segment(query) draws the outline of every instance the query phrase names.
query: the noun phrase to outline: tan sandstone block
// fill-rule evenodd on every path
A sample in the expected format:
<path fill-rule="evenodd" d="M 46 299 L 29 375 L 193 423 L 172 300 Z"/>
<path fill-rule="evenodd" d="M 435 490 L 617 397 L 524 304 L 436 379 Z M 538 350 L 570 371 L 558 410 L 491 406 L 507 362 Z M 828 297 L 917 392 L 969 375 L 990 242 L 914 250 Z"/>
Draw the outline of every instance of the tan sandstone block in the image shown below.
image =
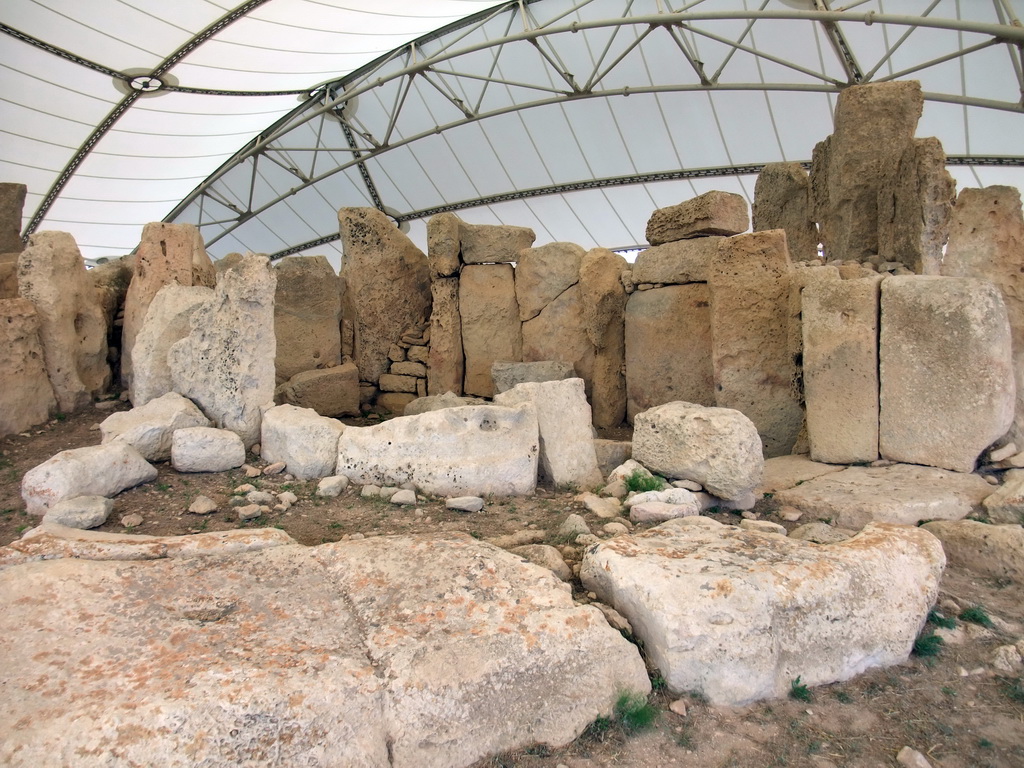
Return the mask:
<path fill-rule="evenodd" d="M 752 210 L 752 230 L 757 231 L 779 229 L 785 229 L 792 261 L 807 261 L 818 257 L 819 234 L 813 216 L 808 173 L 799 162 L 779 162 L 766 164 L 757 179 Z"/>
<path fill-rule="evenodd" d="M 0 437 L 16 433 L 47 420 L 57 405 L 44 365 L 43 349 L 39 337 L 39 317 L 33 304 L 25 298 L 0 299 Z"/>
<path fill-rule="evenodd" d="M 281 384 L 302 371 L 335 366 L 341 362 L 341 341 L 340 332 L 341 298 L 334 269 L 324 256 L 294 256 L 283 259 L 276 264 L 277 282 L 274 309 L 274 326 L 277 348 L 275 363 L 277 384 Z"/>
<path fill-rule="evenodd" d="M 671 242 L 650 247 L 637 255 L 633 268 L 633 283 L 670 284 L 682 284 L 707 281 L 709 263 L 723 237 L 709 236 Z"/>
<path fill-rule="evenodd" d="M 679 240 L 709 235 L 733 235 L 746 231 L 750 225 L 749 213 L 746 201 L 741 195 L 718 191 L 711 191 L 676 205 L 656 210 L 648 221 L 646 235 L 649 243 L 655 246 Z"/>
<path fill-rule="evenodd" d="M 495 361 L 518 361 L 522 360 L 523 342 L 515 291 L 513 267 L 508 264 L 489 264 L 485 265 L 468 265 L 462 270 L 459 282 L 459 307 L 465 364 L 464 394 L 488 397 L 494 394 L 491 366 Z"/>
<path fill-rule="evenodd" d="M 430 341 L 427 370 L 427 392 L 431 395 L 441 395 L 450 391 L 457 395 L 462 395 L 465 366 L 462 339 L 462 323 L 459 311 L 459 277 L 434 279 L 431 284 L 432 306 L 430 321 Z"/>
<path fill-rule="evenodd" d="M 514 262 L 518 259 L 519 251 L 532 246 L 536 238 L 534 231 L 526 227 L 503 225 L 475 225 L 463 223 L 461 227 L 461 241 L 462 261 L 467 264 L 501 263 Z"/>
<path fill-rule="evenodd" d="M 454 213 L 444 212 L 431 217 L 427 223 L 427 254 L 432 279 L 457 275 L 461 264 L 460 259 L 461 244 L 460 239 L 460 233 L 463 223 Z"/>

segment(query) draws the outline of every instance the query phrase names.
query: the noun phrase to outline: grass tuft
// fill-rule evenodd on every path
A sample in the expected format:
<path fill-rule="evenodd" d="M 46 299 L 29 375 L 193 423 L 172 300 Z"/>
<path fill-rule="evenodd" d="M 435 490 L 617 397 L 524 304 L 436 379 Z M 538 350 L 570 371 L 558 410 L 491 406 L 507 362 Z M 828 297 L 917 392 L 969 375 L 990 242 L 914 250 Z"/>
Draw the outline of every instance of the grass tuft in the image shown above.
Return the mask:
<path fill-rule="evenodd" d="M 813 695 L 807 686 L 801 682 L 801 677 L 797 676 L 793 681 L 792 679 L 789 695 L 792 699 L 804 702 L 811 702 Z"/>
<path fill-rule="evenodd" d="M 984 607 L 980 605 L 974 605 L 963 610 L 960 614 L 959 618 L 964 621 L 974 623 L 987 628 L 993 627 L 993 623 L 990 617 Z"/>
<path fill-rule="evenodd" d="M 640 493 L 651 491 L 659 491 L 663 489 L 665 485 L 664 480 L 657 476 L 648 475 L 637 469 L 625 478 L 625 484 L 628 491 Z"/>
<path fill-rule="evenodd" d="M 914 655 L 924 658 L 937 656 L 944 645 L 943 639 L 930 631 L 919 636 L 914 643 L 912 651 Z"/>
<path fill-rule="evenodd" d="M 945 616 L 936 609 L 932 609 L 927 616 L 927 621 L 932 624 L 938 627 L 948 629 L 955 629 L 956 625 L 956 621 L 954 618 Z"/>

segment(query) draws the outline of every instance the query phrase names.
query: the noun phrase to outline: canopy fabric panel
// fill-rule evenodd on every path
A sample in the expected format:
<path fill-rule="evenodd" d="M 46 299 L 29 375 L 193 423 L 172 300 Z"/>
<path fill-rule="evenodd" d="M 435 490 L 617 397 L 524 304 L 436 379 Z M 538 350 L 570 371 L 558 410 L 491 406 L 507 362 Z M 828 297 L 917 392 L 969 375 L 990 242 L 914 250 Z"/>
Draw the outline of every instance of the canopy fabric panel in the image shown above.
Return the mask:
<path fill-rule="evenodd" d="M 345 206 L 373 206 L 387 212 L 423 246 L 427 216 L 452 209 L 469 222 L 533 226 L 539 243 L 558 240 L 622 249 L 642 246 L 649 212 L 714 188 L 752 196 L 756 172 L 769 161 L 809 161 L 814 144 L 831 132 L 836 96 L 848 85 L 898 79 L 920 79 L 927 101 L 917 135 L 941 139 L 959 185 L 1021 184 L 1024 142 L 1023 0 L 521 0 L 499 3 L 476 0 L 252 0 L 230 9 L 210 0 L 186 0 L 171 7 L 148 0 L 9 0 L 0 10 L 0 131 L 0 177 L 29 184 L 25 228 L 70 230 L 89 259 L 130 253 L 146 221 L 190 221 L 199 226 L 214 258 L 245 249 L 269 254 L 324 253 L 340 263 L 336 210 Z"/>

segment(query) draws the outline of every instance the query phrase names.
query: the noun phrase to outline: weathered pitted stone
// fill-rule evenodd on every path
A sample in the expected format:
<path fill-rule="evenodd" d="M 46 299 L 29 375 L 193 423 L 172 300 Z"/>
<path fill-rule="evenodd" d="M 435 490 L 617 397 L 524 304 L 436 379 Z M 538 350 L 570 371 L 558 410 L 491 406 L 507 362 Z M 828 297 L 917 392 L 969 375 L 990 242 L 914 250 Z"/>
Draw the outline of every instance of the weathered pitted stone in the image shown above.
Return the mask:
<path fill-rule="evenodd" d="M 0 299 L 10 299 L 19 297 L 17 278 L 17 261 L 5 261 L 0 258 Z"/>
<path fill-rule="evenodd" d="M 841 471 L 845 467 L 826 464 L 813 461 L 804 455 L 777 456 L 764 461 L 763 479 L 756 489 L 758 494 L 773 493 L 800 485 L 807 481 L 819 476 Z"/>
<path fill-rule="evenodd" d="M 430 341 L 427 378 L 427 390 L 429 395 L 440 395 L 450 391 L 456 394 L 462 394 L 465 369 L 462 336 L 462 322 L 459 311 L 459 278 L 437 278 L 431 283 L 432 307 L 430 322 Z"/>
<path fill-rule="evenodd" d="M 561 745 L 573 740 L 597 715 L 609 715 L 621 692 L 645 695 L 650 686 L 639 654 L 593 607 L 574 605 L 570 594 L 550 572 L 493 547 L 462 536 L 443 539 L 391 538 L 330 544 L 312 549 L 290 545 L 228 557 L 125 563 L 94 563 L 70 560 L 24 565 L 4 573 L 2 624 L 10 664 L 4 665 L 2 715 L 0 761 L 15 767 L 125 760 L 141 764 L 229 766 L 277 759 L 283 766 L 304 764 L 415 767 L 466 766 L 488 755 L 539 743 Z M 43 668 L 54 686 L 64 683 L 82 695 L 54 700 L 38 684 Z M 90 632 L 75 632 L 82 611 L 101 618 Z M 241 646 L 262 659 L 257 672 L 237 651 Z M 509 701 L 543 701 L 541 720 L 535 707 L 509 707 Z M 61 660 L 39 656 L 39 648 L 61 648 Z M 43 606 L 56 612 L 43 624 L 33 619 Z M 439 584 L 453 597 L 441 603 L 434 592 Z M 497 595 L 501 600 L 496 611 L 479 610 Z"/>
<path fill-rule="evenodd" d="M 502 225 L 477 225 L 462 223 L 460 229 L 462 261 L 467 264 L 504 263 L 517 261 L 520 251 L 532 246 L 536 238 L 534 231 L 526 227 Z"/>
<path fill-rule="evenodd" d="M 0 437 L 20 432 L 29 427 L 46 421 L 58 406 L 45 369 L 44 355 L 39 336 L 39 317 L 33 304 L 27 298 L 0 299 Z"/>
<path fill-rule="evenodd" d="M 100 496 L 89 495 L 66 498 L 53 504 L 44 515 L 42 521 L 43 525 L 56 525 L 79 529 L 88 529 L 96 527 L 105 523 L 113 509 L 113 500 Z"/>
<path fill-rule="evenodd" d="M 617 427 L 623 423 L 626 412 L 626 400 L 624 334 L 624 312 L 627 297 L 621 279 L 621 272 L 629 266 L 622 256 L 604 248 L 595 248 L 585 253 L 580 266 L 580 293 L 584 331 L 595 349 L 590 386 L 590 393 L 594 425 L 600 428 Z"/>
<path fill-rule="evenodd" d="M 746 231 L 751 226 L 747 201 L 740 195 L 718 191 L 710 191 L 677 205 L 659 209 L 654 212 L 647 223 L 646 236 L 649 243 L 654 246 L 685 239 L 710 235 L 735 235 Z"/>
<path fill-rule="evenodd" d="M 564 242 L 554 242 L 538 247 L 525 249 L 518 254 L 515 272 L 515 287 L 521 322 L 525 322 L 537 316 L 542 310 L 579 281 L 580 266 L 586 250 L 575 244 Z"/>
<path fill-rule="evenodd" d="M 634 422 L 633 459 L 648 469 L 667 478 L 693 480 L 716 496 L 725 499 L 736 499 L 749 492 L 761 481 L 764 462 L 761 451 L 761 442 L 752 422 L 740 412 L 731 409 L 706 407 L 686 402 L 670 402 L 638 414 Z"/>
<path fill-rule="evenodd" d="M 790 349 L 788 309 L 791 267 L 784 230 L 769 230 L 723 240 L 712 261 L 710 271 L 712 359 L 717 406 L 739 410 L 753 422 L 761 436 L 766 457 L 790 454 L 804 420 L 797 381 L 798 372 Z"/>
<path fill-rule="evenodd" d="M 711 354 L 710 293 L 706 284 L 688 284 L 635 292 L 628 297 L 624 314 L 625 368 L 628 420 L 633 421 L 636 415 L 652 407 L 676 400 L 714 406 L 715 400 Z"/>
<path fill-rule="evenodd" d="M 992 525 L 972 520 L 936 521 L 926 523 L 921 527 L 939 538 L 948 561 L 950 565 L 964 568 L 995 579 L 1006 579 L 1020 583 L 1024 581 L 1024 528 L 1020 525 Z"/>
<path fill-rule="evenodd" d="M 347 427 L 339 441 L 337 471 L 359 485 L 401 486 L 411 482 L 419 491 L 438 496 L 479 495 L 515 496 L 532 494 L 536 486 L 539 438 L 536 409 L 530 404 L 515 409 L 492 406 L 473 406 L 445 409 L 393 420 L 369 427 Z"/>
<path fill-rule="evenodd" d="M 403 415 L 409 416 L 449 408 L 473 405 L 486 405 L 487 401 L 481 398 L 461 397 L 450 391 L 443 394 L 418 398 L 405 407 Z"/>
<path fill-rule="evenodd" d="M 459 310 L 461 318 L 462 343 L 465 357 L 465 373 L 464 394 L 485 397 L 493 396 L 495 390 L 491 374 L 491 365 L 496 361 L 518 361 L 522 359 L 522 337 L 518 305 L 516 301 L 513 268 L 507 264 L 473 265 L 463 268 L 459 282 Z"/>
<path fill-rule="evenodd" d="M 512 548 L 510 552 L 517 555 L 534 564 L 549 570 L 561 580 L 568 583 L 573 577 L 572 569 L 568 566 L 559 551 L 551 545 L 537 544 L 528 544 Z"/>
<path fill-rule="evenodd" d="M 461 228 L 463 224 L 456 214 L 449 212 L 445 212 L 432 216 L 427 223 L 427 254 L 432 280 L 456 276 L 461 265 L 460 255 L 461 247 Z"/>
<path fill-rule="evenodd" d="M 124 442 L 113 442 L 105 445 L 91 446 L 63 451 L 25 473 L 21 485 L 21 494 L 29 514 L 42 515 L 54 504 L 66 498 L 91 495 L 111 497 L 128 488 L 155 479 L 158 473 L 134 448 Z"/>
<path fill-rule="evenodd" d="M 171 458 L 172 435 L 176 429 L 210 426 L 210 422 L 191 401 L 171 391 L 161 396 L 131 410 L 113 413 L 100 424 L 101 440 L 104 444 L 116 440 L 126 442 L 138 451 L 147 461 L 165 461 Z"/>
<path fill-rule="evenodd" d="M 956 277 L 971 277 L 987 279 L 1000 289 L 1007 311 L 1012 336 L 1016 387 L 1015 421 L 1006 437 L 1006 441 L 1024 445 L 1024 274 L 1020 269 L 1021 255 L 1024 251 L 1024 221 L 1020 193 L 1015 187 L 992 186 L 981 189 L 963 189 L 957 198 L 950 225 L 949 240 L 942 263 L 941 274 Z"/>
<path fill-rule="evenodd" d="M 819 236 L 813 216 L 808 173 L 799 162 L 778 162 L 766 164 L 757 178 L 752 209 L 752 230 L 757 231 L 779 229 L 785 230 L 791 258 L 795 261 L 808 261 L 818 257 Z"/>
<path fill-rule="evenodd" d="M 866 84 L 843 89 L 837 101 L 834 133 L 814 148 L 810 179 L 816 220 L 819 224 L 822 243 L 828 259 L 864 261 L 869 255 L 878 253 L 878 210 L 879 192 L 886 178 L 898 165 L 903 154 L 911 144 L 923 107 L 921 84 L 915 80 Z"/>
<path fill-rule="evenodd" d="M 795 678 L 810 686 L 846 680 L 870 668 L 900 663 L 906 659 L 937 595 L 945 560 L 939 540 L 921 529 L 875 524 L 848 541 L 828 546 L 800 542 L 775 534 L 684 522 L 700 517 L 668 522 L 632 537 L 619 537 L 587 551 L 580 571 L 583 584 L 627 618 L 672 693 L 699 691 L 715 705 L 739 705 L 760 699 L 787 695 Z"/>
<path fill-rule="evenodd" d="M 848 464 L 873 461 L 878 458 L 879 385 L 878 371 L 879 276 L 851 280 L 823 281 L 807 286 L 802 295 L 803 339 L 803 375 L 807 425 L 811 457 L 814 461 Z"/>
<path fill-rule="evenodd" d="M 306 371 L 296 374 L 274 391 L 275 402 L 312 409 L 322 416 L 334 417 L 342 415 L 359 415 L 359 386 L 358 371 L 352 361 L 339 365 L 327 368 Z"/>
<path fill-rule="evenodd" d="M 571 364 L 563 361 L 553 360 L 549 361 L 517 362 L 498 361 L 492 364 L 491 371 L 496 393 L 502 393 L 510 390 L 521 383 L 554 381 L 575 378 L 576 374 Z"/>
<path fill-rule="evenodd" d="M 168 355 L 171 345 L 189 335 L 191 314 L 203 303 L 213 298 L 214 290 L 203 286 L 184 286 L 173 284 L 164 286 L 152 300 L 136 337 L 132 353 L 133 365 L 129 386 L 129 396 L 134 406 L 141 406 L 158 397 L 172 391 L 173 386 Z"/>
<path fill-rule="evenodd" d="M 648 248 L 638 254 L 632 269 L 633 282 L 637 284 L 643 283 L 673 285 L 700 282 L 707 282 L 709 263 L 723 237 L 710 236 L 672 242 Z"/>
<path fill-rule="evenodd" d="M 588 335 L 585 322 L 585 305 L 578 282 L 545 306 L 537 316 L 523 323 L 522 327 L 523 347 L 523 361 L 562 361 L 571 365 L 575 375 L 584 380 L 588 399 L 592 392 L 591 386 L 595 357 L 595 348 Z"/>
<path fill-rule="evenodd" d="M 13 254 L 20 253 L 24 247 L 21 238 L 22 221 L 24 204 L 27 192 L 27 185 L 18 183 L 0 183 L 0 254 Z"/>
<path fill-rule="evenodd" d="M 236 432 L 247 448 L 259 440 L 261 407 L 273 404 L 275 340 L 273 330 L 273 311 L 276 275 L 265 256 L 246 254 L 239 262 L 222 273 L 213 298 L 199 306 L 190 316 L 190 334 L 171 346 L 168 357 L 174 390 L 192 399 L 217 426 Z"/>
<path fill-rule="evenodd" d="M 195 225 L 185 223 L 152 222 L 145 225 L 135 258 L 134 273 L 125 299 L 124 322 L 122 333 L 122 377 L 130 384 L 134 364 L 133 351 L 137 336 L 144 322 L 149 306 L 160 289 L 168 285 L 213 287 L 216 282 L 216 271 L 205 250 L 202 236 Z"/>
<path fill-rule="evenodd" d="M 340 329 L 341 303 L 337 275 L 325 256 L 297 256 L 283 259 L 276 264 L 277 284 L 274 301 L 274 326 L 277 348 L 275 363 L 277 384 L 282 384 L 299 372 L 335 366 L 341 363 Z"/>
<path fill-rule="evenodd" d="M 103 392 L 110 383 L 111 375 L 107 359 L 107 331 L 94 286 L 88 277 L 81 254 L 72 236 L 62 232 L 37 232 L 30 237 L 28 247 L 20 254 L 18 262 L 18 283 L 20 296 L 34 303 L 39 319 L 39 337 L 43 350 L 46 369 L 59 408 L 66 413 L 77 411 L 89 403 L 91 398 Z"/>
<path fill-rule="evenodd" d="M 917 274 L 939 275 L 943 259 L 943 248 L 948 238 L 950 217 L 956 195 L 955 181 L 946 169 L 946 156 L 938 138 L 914 139 L 905 149 L 896 166 L 889 168 L 879 191 L 878 208 L 878 256 L 888 262 L 901 262 Z"/>
<path fill-rule="evenodd" d="M 972 471 L 981 452 L 1006 433 L 1013 421 L 1015 397 L 1010 330 L 1005 307 L 998 289 L 986 280 L 926 276 L 886 277 L 881 290 L 880 376 L 881 380 L 879 445 L 882 458 L 967 472 Z"/>
<path fill-rule="evenodd" d="M 351 299 L 354 310 L 354 360 L 362 380 L 375 383 L 388 368 L 388 349 L 410 327 L 429 318 L 431 303 L 429 270 L 427 258 L 395 225 L 387 215 L 373 208 L 342 208 L 338 215 L 345 256 L 342 275 L 347 282 L 346 295 Z"/>
<path fill-rule="evenodd" d="M 338 449 L 338 439 L 345 427 L 340 421 L 316 414 L 314 410 L 287 405 L 282 405 L 267 410 L 263 416 L 261 432 L 261 458 L 270 463 L 285 462 L 287 472 L 302 480 L 317 479 L 334 474 Z"/>
<path fill-rule="evenodd" d="M 171 458 L 173 467 L 180 472 L 220 472 L 239 467 L 245 462 L 245 446 L 240 437 L 233 431 L 208 427 L 194 427 L 176 430 L 172 435 Z"/>
<path fill-rule="evenodd" d="M 803 360 L 803 323 L 802 316 L 803 302 L 802 295 L 804 290 L 810 286 L 823 281 L 837 281 L 841 279 L 839 267 L 833 266 L 805 264 L 797 262 L 789 274 L 790 287 L 789 294 L 789 349 L 794 360 Z"/>
<path fill-rule="evenodd" d="M 550 481 L 556 486 L 575 486 L 588 489 L 602 484 L 603 478 L 598 468 L 593 443 L 591 410 L 585 395 L 583 379 L 572 378 L 558 381 L 520 384 L 508 391 L 497 394 L 494 399 L 496 405 L 513 408 L 529 402 L 536 408 L 540 440 L 539 462 L 542 477 Z"/>
<path fill-rule="evenodd" d="M 774 500 L 818 518 L 828 518 L 842 528 L 859 529 L 873 521 L 909 525 L 914 525 L 924 520 L 956 520 L 981 509 L 982 502 L 994 489 L 980 477 L 928 467 L 899 464 L 887 467 L 852 467 L 811 479 L 793 488 L 776 492 Z"/>
<path fill-rule="evenodd" d="M 810 541 L 820 544 L 832 544 L 847 540 L 853 536 L 856 532 L 838 528 L 823 522 L 818 521 L 805 524 L 796 528 L 789 534 L 790 538 L 803 541 Z"/>

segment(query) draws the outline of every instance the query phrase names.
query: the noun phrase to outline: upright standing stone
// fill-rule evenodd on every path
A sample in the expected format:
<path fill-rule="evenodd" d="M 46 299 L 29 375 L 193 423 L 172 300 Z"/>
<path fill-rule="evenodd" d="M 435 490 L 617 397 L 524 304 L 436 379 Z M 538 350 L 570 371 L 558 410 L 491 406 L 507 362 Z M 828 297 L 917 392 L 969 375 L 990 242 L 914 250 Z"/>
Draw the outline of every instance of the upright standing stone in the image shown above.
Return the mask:
<path fill-rule="evenodd" d="M 943 275 L 957 277 L 975 277 L 989 280 L 1000 289 L 1008 314 L 1014 353 L 1014 369 L 1017 392 L 1014 423 L 1005 439 L 1024 447 L 1024 273 L 1020 270 L 1024 257 L 1024 221 L 1020 193 L 1016 188 L 1005 186 L 991 186 L 980 189 L 968 188 L 960 192 L 953 211 L 948 243 L 941 269 Z"/>
<path fill-rule="evenodd" d="M 354 358 L 361 380 L 374 383 L 389 369 L 388 350 L 409 327 L 425 322 L 430 313 L 430 283 L 427 257 L 404 235 L 384 213 L 372 208 L 342 208 L 338 214 L 344 253 L 342 273 L 347 282 L 347 295 L 351 300 L 354 313 Z"/>
<path fill-rule="evenodd" d="M 904 151 L 897 165 L 889 171 L 879 191 L 878 210 L 878 255 L 886 262 L 900 262 L 917 274 L 939 275 L 943 257 L 943 249 L 948 237 L 950 216 L 956 196 L 955 181 L 946 169 L 946 156 L 938 139 L 927 138 L 913 140 Z"/>
<path fill-rule="evenodd" d="M 584 255 L 580 268 L 580 291 L 583 309 L 584 329 L 595 349 L 591 386 L 591 402 L 594 426 L 601 428 L 617 427 L 623 423 L 626 412 L 624 325 L 624 311 L 627 297 L 620 278 L 622 272 L 628 265 L 623 257 L 607 249 L 595 248 Z"/>
<path fill-rule="evenodd" d="M 145 318 L 149 305 L 162 287 L 171 285 L 212 287 L 216 282 L 216 271 L 204 248 L 202 236 L 194 225 L 185 223 L 178 224 L 154 222 L 145 225 L 135 259 L 135 270 L 125 298 L 124 324 L 122 331 L 122 351 L 121 370 L 122 378 L 130 387 L 133 364 L 132 354 L 136 338 Z"/>
<path fill-rule="evenodd" d="M 766 164 L 757 179 L 752 210 L 752 227 L 754 231 L 785 229 L 790 254 L 793 261 L 808 261 L 818 257 L 819 235 L 813 217 L 809 176 L 801 164 L 796 162 L 779 162 Z"/>
<path fill-rule="evenodd" d="M 594 347 L 587 335 L 584 318 L 584 307 L 579 284 L 575 283 L 547 305 L 539 314 L 522 325 L 523 348 L 522 357 L 524 361 L 560 361 L 570 364 L 577 375 L 584 380 L 588 397 L 592 394 L 591 385 L 594 366 Z"/>
<path fill-rule="evenodd" d="M 836 266 L 828 265 L 813 265 L 797 262 L 790 274 L 789 311 L 789 346 L 792 357 L 796 361 L 803 361 L 803 335 L 802 314 L 803 292 L 811 285 L 824 281 L 837 281 L 841 279 L 839 270 Z"/>
<path fill-rule="evenodd" d="M 274 318 L 277 353 L 275 362 L 277 383 L 281 384 L 299 372 L 336 366 L 341 363 L 341 341 L 340 332 L 341 298 L 334 269 L 324 256 L 299 256 L 282 259 L 276 266 L 277 280 L 274 309 Z"/>
<path fill-rule="evenodd" d="M 16 254 L 21 252 L 24 248 L 21 237 L 23 210 L 27 192 L 27 185 L 17 183 L 0 183 L 0 254 Z"/>
<path fill-rule="evenodd" d="M 77 411 L 89 403 L 91 398 L 105 390 L 110 382 L 110 370 L 107 360 L 107 333 L 102 311 L 99 306 L 95 288 L 88 277 L 81 254 L 72 236 L 62 232 L 39 232 L 31 236 L 28 246 L 19 256 L 18 279 L 20 296 L 33 302 L 39 315 L 39 334 L 43 349 L 47 373 L 60 409 L 66 413 Z"/>
<path fill-rule="evenodd" d="M 193 400 L 218 427 L 236 432 L 248 449 L 260 439 L 261 408 L 273 406 L 274 384 L 275 337 L 273 327 L 276 274 L 265 256 L 248 254 L 222 273 L 213 298 L 196 309 L 190 319 L 191 333 L 171 347 L 168 358 L 175 391 Z"/>
<path fill-rule="evenodd" d="M 927 276 L 886 277 L 881 289 L 880 377 L 880 452 L 883 458 L 971 473 L 979 454 L 1007 431 L 1013 420 L 1015 395 L 1010 331 L 1005 307 L 998 289 L 986 280 Z"/>
<path fill-rule="evenodd" d="M 138 407 L 171 391 L 173 386 L 168 354 L 172 345 L 190 333 L 190 318 L 197 308 L 214 297 L 213 288 L 198 286 L 167 285 L 160 289 L 151 302 L 134 344 L 134 366 L 129 388 L 129 396 L 134 406 Z"/>
<path fill-rule="evenodd" d="M 879 416 L 878 347 L 879 277 L 853 280 L 823 281 L 808 286 L 803 293 L 803 377 L 811 458 L 815 461 L 838 464 L 848 464 L 873 461 L 878 458 L 878 420 Z"/>
<path fill-rule="evenodd" d="M 427 239 L 428 249 L 427 253 L 430 270 L 431 279 L 443 278 L 457 276 L 461 263 L 461 242 L 460 235 L 462 222 L 454 213 L 446 212 L 431 217 L 427 223 Z"/>
<path fill-rule="evenodd" d="M 749 212 L 746 200 L 740 195 L 719 191 L 711 191 L 676 205 L 656 210 L 649 219 L 646 230 L 646 236 L 650 244 L 655 246 L 674 241 L 709 235 L 735 235 L 746 231 L 750 225 Z"/>
<path fill-rule="evenodd" d="M 628 297 L 624 313 L 624 341 L 627 406 L 627 418 L 631 423 L 636 415 L 654 406 L 678 400 L 706 406 L 715 405 L 715 396 L 713 379 L 710 298 L 708 284 L 693 283 L 635 292 Z"/>
<path fill-rule="evenodd" d="M 517 261 L 520 251 L 532 246 L 536 238 L 534 231 L 525 227 L 502 225 L 476 225 L 460 223 L 461 249 L 462 261 L 467 264 L 506 263 Z"/>
<path fill-rule="evenodd" d="M 441 395 L 447 392 L 462 395 L 465 366 L 462 336 L 462 323 L 459 311 L 459 277 L 436 278 L 431 284 L 432 304 L 430 323 L 430 341 L 427 376 L 427 390 L 429 395 Z"/>
<path fill-rule="evenodd" d="M 579 281 L 580 264 L 585 253 L 584 249 L 573 243 L 553 242 L 539 247 L 525 249 L 519 253 L 515 271 L 516 296 L 520 311 L 520 318 L 524 323 L 539 315 L 541 311 Z"/>
<path fill-rule="evenodd" d="M 45 370 L 43 351 L 39 338 L 39 317 L 33 304 L 25 298 L 0 300 L 0 437 L 19 432 L 47 420 L 56 407 L 56 400 Z"/>
<path fill-rule="evenodd" d="M 509 264 L 473 265 L 464 267 L 459 282 L 459 306 L 465 363 L 464 394 L 489 397 L 495 394 L 490 366 L 497 361 L 518 361 L 522 359 L 522 335 L 515 293 L 513 268 Z"/>
<path fill-rule="evenodd" d="M 801 429 L 803 416 L 797 382 L 798 370 L 789 348 L 789 319 L 790 263 L 784 230 L 770 230 L 730 238 L 723 242 L 712 261 L 710 270 L 712 349 L 716 405 L 739 410 L 753 422 L 762 438 L 766 458 L 789 454 Z"/>

